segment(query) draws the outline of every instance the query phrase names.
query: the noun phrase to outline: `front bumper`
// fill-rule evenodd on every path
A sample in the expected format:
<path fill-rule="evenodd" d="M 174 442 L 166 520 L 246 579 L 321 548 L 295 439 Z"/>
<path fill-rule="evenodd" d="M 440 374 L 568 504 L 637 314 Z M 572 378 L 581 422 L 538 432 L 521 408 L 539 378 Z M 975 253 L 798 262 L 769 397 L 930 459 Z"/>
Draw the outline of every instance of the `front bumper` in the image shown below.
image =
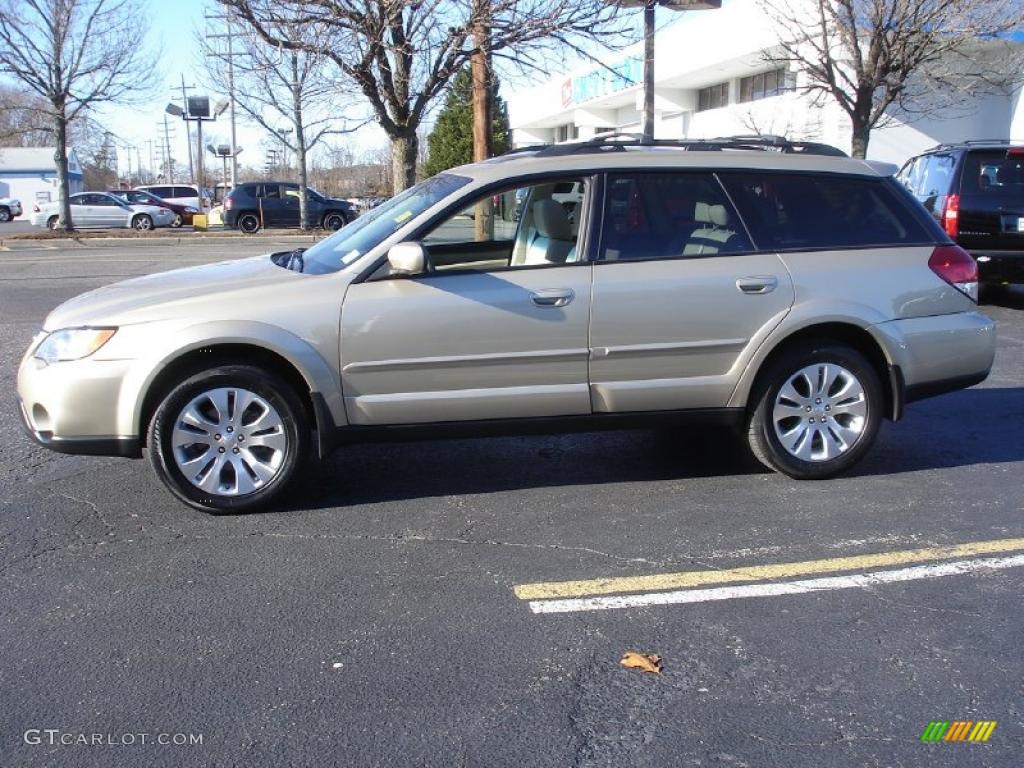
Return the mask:
<path fill-rule="evenodd" d="M 121 385 L 128 368 L 128 361 L 86 359 L 45 365 L 28 354 L 23 360 L 18 372 L 17 389 L 21 420 L 29 436 L 39 444 L 56 451 L 66 453 L 136 457 L 141 456 L 139 436 L 118 434 L 118 404 Z"/>
<path fill-rule="evenodd" d="M 979 277 L 979 283 L 1024 283 L 1024 251 L 972 251 L 971 254 L 978 263 Z"/>

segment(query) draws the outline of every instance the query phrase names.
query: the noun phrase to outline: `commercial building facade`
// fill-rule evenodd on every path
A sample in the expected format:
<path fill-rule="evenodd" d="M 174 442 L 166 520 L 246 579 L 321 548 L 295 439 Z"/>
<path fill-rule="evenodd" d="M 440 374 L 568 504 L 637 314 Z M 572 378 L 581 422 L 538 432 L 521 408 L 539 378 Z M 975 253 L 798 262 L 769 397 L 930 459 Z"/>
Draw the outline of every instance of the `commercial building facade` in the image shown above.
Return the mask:
<path fill-rule="evenodd" d="M 721 10 L 659 15 L 660 22 L 674 21 L 657 32 L 655 51 L 655 137 L 660 138 L 700 138 L 757 133 L 824 142 L 849 151 L 851 139 L 850 119 L 834 100 L 816 101 L 800 91 L 807 74 L 795 68 L 770 63 L 770 55 L 779 46 L 776 29 L 754 0 L 724 0 Z M 536 86 L 520 90 L 508 98 L 514 146 L 583 139 L 605 131 L 639 132 L 641 128 L 643 49 L 639 43 L 602 63 L 586 65 Z M 1018 92 L 969 99 L 928 118 L 910 121 L 895 116 L 872 134 L 867 157 L 897 164 L 936 144 L 975 138 L 1024 140 L 1024 97 Z"/>
<path fill-rule="evenodd" d="M 31 219 L 34 205 L 48 203 L 58 199 L 58 183 L 54 148 L 16 147 L 0 147 L 0 197 L 12 197 L 20 200 L 23 208 L 21 219 Z M 82 170 L 75 152 L 68 149 L 69 174 L 69 185 L 71 194 L 84 190 Z"/>

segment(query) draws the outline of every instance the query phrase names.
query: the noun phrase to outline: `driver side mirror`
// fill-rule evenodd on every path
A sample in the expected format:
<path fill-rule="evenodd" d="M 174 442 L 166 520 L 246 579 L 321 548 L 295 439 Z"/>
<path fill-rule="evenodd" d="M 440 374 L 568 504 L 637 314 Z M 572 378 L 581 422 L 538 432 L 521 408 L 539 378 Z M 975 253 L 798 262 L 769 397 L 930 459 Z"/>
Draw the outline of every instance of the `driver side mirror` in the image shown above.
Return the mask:
<path fill-rule="evenodd" d="M 387 256 L 388 263 L 392 273 L 411 275 L 424 273 L 426 264 L 426 254 L 422 245 L 418 242 L 402 242 L 390 247 Z"/>

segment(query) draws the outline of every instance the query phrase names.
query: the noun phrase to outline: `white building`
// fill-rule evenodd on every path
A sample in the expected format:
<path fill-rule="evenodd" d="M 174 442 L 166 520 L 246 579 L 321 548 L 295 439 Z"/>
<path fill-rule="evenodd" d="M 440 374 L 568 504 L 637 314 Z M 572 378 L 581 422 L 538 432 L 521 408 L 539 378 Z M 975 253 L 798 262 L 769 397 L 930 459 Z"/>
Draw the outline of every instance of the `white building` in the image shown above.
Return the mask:
<path fill-rule="evenodd" d="M 58 200 L 58 184 L 54 148 L 0 147 L 0 197 L 12 197 L 21 200 L 23 211 L 22 219 L 31 219 L 34 205 Z M 76 193 L 84 190 L 82 170 L 74 150 L 68 149 L 70 193 Z"/>
<path fill-rule="evenodd" d="M 764 56 L 778 44 L 775 29 L 754 0 L 724 0 L 721 10 L 689 12 L 657 34 L 655 49 L 655 138 L 704 138 L 757 133 L 824 142 L 850 152 L 850 118 L 832 100 L 819 107 L 793 89 L 801 84 L 804 73 L 773 67 Z M 602 65 L 590 64 L 508 97 L 514 146 L 588 138 L 608 130 L 641 132 L 643 48 L 640 42 Z M 939 116 L 908 123 L 895 119 L 890 126 L 873 130 L 867 157 L 900 164 L 913 155 L 936 144 L 973 138 L 1024 140 L 1024 100 L 1020 91 L 1012 95 L 982 97 Z M 661 11 L 658 23 L 676 19 L 673 12 Z"/>

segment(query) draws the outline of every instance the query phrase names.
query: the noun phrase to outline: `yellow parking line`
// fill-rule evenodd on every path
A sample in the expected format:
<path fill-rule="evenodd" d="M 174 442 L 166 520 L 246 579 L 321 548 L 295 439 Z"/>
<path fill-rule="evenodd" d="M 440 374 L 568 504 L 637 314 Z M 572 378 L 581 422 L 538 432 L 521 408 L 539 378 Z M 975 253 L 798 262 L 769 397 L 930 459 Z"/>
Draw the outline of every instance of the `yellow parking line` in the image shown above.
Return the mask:
<path fill-rule="evenodd" d="M 734 568 L 572 581 L 531 583 L 514 587 L 514 593 L 520 600 L 534 600 L 632 592 L 642 592 L 685 588 L 705 585 L 784 578 L 822 573 L 847 571 L 965 557 L 985 554 L 1024 550 L 1024 537 L 963 543 L 956 545 L 822 559 L 798 562 L 781 563 Z"/>

